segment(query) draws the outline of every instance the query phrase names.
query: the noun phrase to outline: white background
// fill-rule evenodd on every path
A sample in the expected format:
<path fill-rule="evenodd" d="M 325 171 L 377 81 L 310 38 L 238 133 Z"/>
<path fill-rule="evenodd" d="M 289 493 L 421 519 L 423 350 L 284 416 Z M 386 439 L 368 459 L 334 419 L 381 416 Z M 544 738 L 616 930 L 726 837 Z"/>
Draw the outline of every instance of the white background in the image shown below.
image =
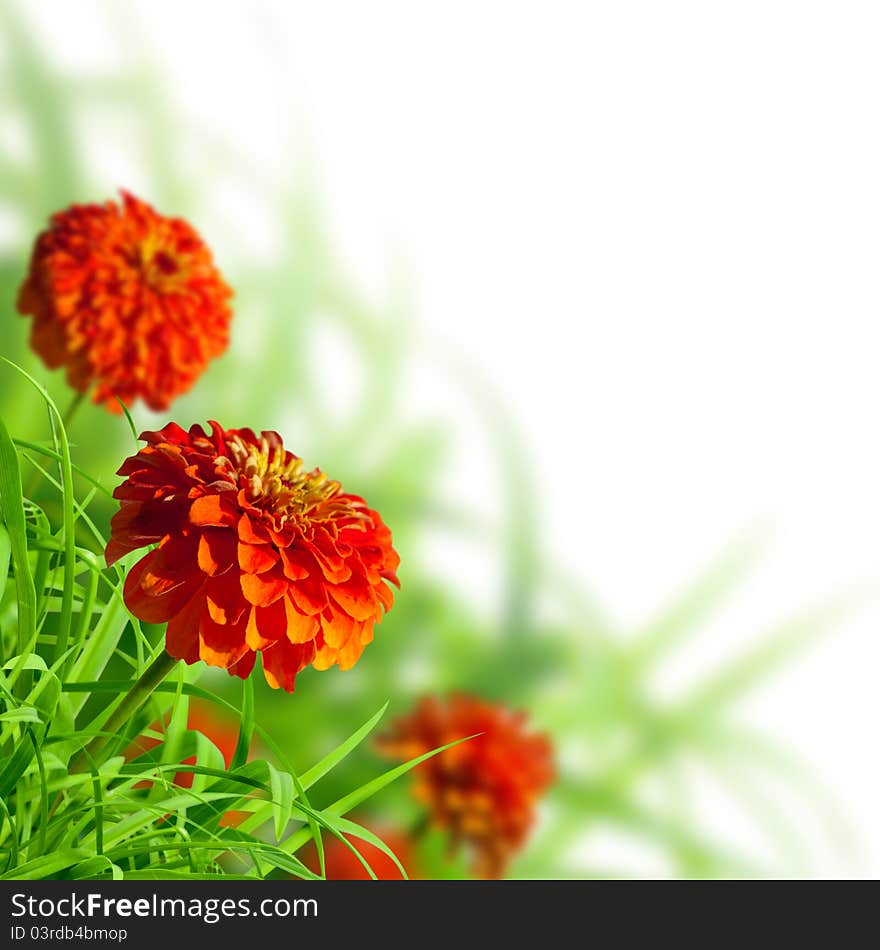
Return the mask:
<path fill-rule="evenodd" d="M 381 287 L 391 263 L 409 273 L 426 354 L 439 347 L 467 356 L 498 389 L 525 435 L 540 482 L 548 551 L 596 594 L 623 631 L 634 631 L 726 543 L 756 525 L 771 525 L 765 558 L 703 640 L 669 674 L 669 690 L 716 663 L 736 644 L 842 588 L 859 587 L 866 593 L 856 613 L 745 707 L 741 713 L 806 755 L 842 802 L 861 843 L 854 864 L 823 857 L 819 874 L 880 874 L 877 581 L 880 558 L 878 346 L 880 231 L 880 9 L 874 3 L 822 2 L 388 3 L 231 3 L 154 0 L 132 4 L 143 26 L 142 43 L 161 67 L 168 92 L 191 124 L 228 138 L 253 161 L 254 175 L 285 176 L 306 144 L 342 258 L 365 287 Z M 36 11 L 58 54 L 78 68 L 114 51 L 99 29 L 106 5 L 41 3 Z M 479 495 L 481 444 L 463 422 L 454 488 Z M 445 389 L 422 385 L 418 411 L 444 411 Z"/>

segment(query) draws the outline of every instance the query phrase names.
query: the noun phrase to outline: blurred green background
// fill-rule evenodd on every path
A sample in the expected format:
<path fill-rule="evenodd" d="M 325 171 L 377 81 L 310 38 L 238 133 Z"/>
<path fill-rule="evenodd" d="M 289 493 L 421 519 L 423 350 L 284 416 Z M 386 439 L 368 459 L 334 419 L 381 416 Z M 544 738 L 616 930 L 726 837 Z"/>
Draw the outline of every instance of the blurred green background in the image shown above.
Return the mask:
<path fill-rule="evenodd" d="M 227 426 L 277 428 L 294 451 L 370 501 L 392 528 L 401 559 L 402 593 L 360 662 L 351 672 L 302 673 L 294 696 L 271 692 L 258 678 L 258 718 L 300 766 L 314 761 L 390 700 L 390 715 L 404 713 L 423 692 L 470 691 L 528 711 L 536 727 L 553 735 L 561 775 L 541 809 L 540 824 L 510 875 L 528 877 L 628 876 L 646 873 L 689 877 L 808 873 L 809 837 L 828 834 L 843 848 L 846 830 L 806 769 L 768 739 L 737 723 L 733 703 L 780 670 L 809 639 L 832 627 L 844 604 L 799 612 L 776 630 L 755 631 L 740 655 L 672 698 L 658 699 L 653 686 L 660 664 L 690 639 L 709 635 L 712 612 L 749 568 L 758 542 L 750 536 L 727 547 L 637 637 L 611 627 L 594 598 L 548 559 L 536 514 L 524 500 L 537 494 L 536 472 L 516 427 L 484 381 L 450 365 L 448 385 L 471 401 L 502 474 L 496 483 L 462 495 L 460 509 L 450 510 L 439 489 L 458 422 L 455 416 L 411 420 L 407 384 L 417 318 L 402 291 L 378 308 L 342 267 L 322 215 L 320 177 L 303 173 L 278 186 L 253 180 L 245 158 L 181 124 L 158 67 L 150 63 L 120 6 L 106 5 L 107 28 L 117 31 L 124 67 L 106 74 L 81 76 L 55 63 L 18 3 L 0 0 L 0 125 L 9 135 L 0 156 L 0 290 L 2 353 L 36 375 L 62 407 L 70 400 L 61 374 L 49 374 L 27 349 L 28 322 L 13 314 L 32 239 L 52 212 L 76 201 L 103 201 L 120 186 L 130 187 L 164 213 L 189 217 L 209 241 L 237 298 L 232 348 L 168 414 L 183 425 L 215 417 Z M 262 190 L 279 240 L 269 253 L 251 253 L 237 235 L 203 229 L 201 215 L 211 207 L 212 173 Z M 437 535 L 480 540 L 503 578 L 498 597 L 476 603 L 430 566 L 431 546 Z M 133 443 L 125 421 L 87 405 L 72 430 L 76 461 L 107 484 Z M 118 117 L 131 132 L 141 159 L 137 182 L 105 177 L 92 162 L 94 115 Z M 48 423 L 38 398 L 17 375 L 3 369 L 0 411 L 13 435 L 37 440 L 47 438 Z M 342 414 L 334 406 L 334 379 L 309 355 L 328 326 L 349 346 L 363 386 Z M 696 774 L 721 788 L 750 829 L 744 836 L 701 815 L 693 791 Z M 385 792 L 372 808 L 383 826 L 410 828 L 419 816 L 404 780 Z M 378 764 L 369 751 L 359 751 L 321 787 L 328 802 L 375 773 Z M 432 833 L 423 844 L 420 862 L 428 876 L 458 876 L 465 866 L 445 856 L 442 837 Z M 590 842 L 610 836 L 618 843 L 608 865 L 590 859 Z M 480 494 L 502 499 L 502 522 L 489 524 L 480 505 Z M 806 805 L 810 823 L 791 820 L 787 803 L 793 796 Z M 236 692 L 238 682 L 206 670 L 215 688 Z M 165 422 L 137 407 L 133 414 L 139 428 Z M 92 509 L 104 524 L 113 511 L 97 498 Z"/>

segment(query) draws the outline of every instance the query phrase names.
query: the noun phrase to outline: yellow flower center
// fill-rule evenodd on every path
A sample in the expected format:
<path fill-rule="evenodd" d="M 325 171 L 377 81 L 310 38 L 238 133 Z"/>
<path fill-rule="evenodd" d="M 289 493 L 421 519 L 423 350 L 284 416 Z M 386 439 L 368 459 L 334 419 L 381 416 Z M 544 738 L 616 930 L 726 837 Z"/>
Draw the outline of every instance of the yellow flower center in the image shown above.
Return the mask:
<path fill-rule="evenodd" d="M 274 516 L 279 526 L 291 518 L 298 520 L 318 514 L 317 509 L 322 508 L 320 520 L 351 509 L 345 500 L 333 505 L 326 504 L 341 492 L 341 485 L 319 470 L 305 471 L 301 459 L 286 452 L 280 442 L 263 435 L 256 444 L 244 440 L 237 435 L 227 439 L 228 459 L 249 502 Z"/>
<path fill-rule="evenodd" d="M 174 290 L 185 276 L 184 267 L 176 254 L 168 248 L 168 242 L 164 235 L 153 229 L 138 242 L 134 254 L 134 267 L 144 284 L 160 295 L 166 294 Z"/>

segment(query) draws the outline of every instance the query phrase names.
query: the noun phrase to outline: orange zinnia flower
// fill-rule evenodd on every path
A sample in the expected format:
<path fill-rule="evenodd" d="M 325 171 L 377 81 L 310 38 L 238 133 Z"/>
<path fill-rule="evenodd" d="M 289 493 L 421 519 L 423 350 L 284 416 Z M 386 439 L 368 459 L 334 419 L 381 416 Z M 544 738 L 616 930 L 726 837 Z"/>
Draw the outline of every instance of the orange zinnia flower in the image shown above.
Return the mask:
<path fill-rule="evenodd" d="M 214 421 L 209 435 L 197 424 L 186 431 L 174 423 L 140 436 L 148 444 L 125 462 L 117 473 L 127 478 L 113 493 L 122 503 L 112 522 L 106 557 L 109 565 L 128 552 L 158 542 L 129 572 L 123 592 L 129 611 L 145 622 L 167 622 L 166 652 L 191 664 L 201 659 L 244 679 L 251 673 L 258 650 L 262 655 L 264 675 L 271 686 L 293 691 L 296 674 L 306 666 L 351 668 L 373 636 L 373 627 L 394 602 L 386 580 L 398 585 L 395 573 L 399 559 L 392 546 L 391 533 L 376 512 L 317 469 L 306 473 L 301 460 L 285 449 L 278 433 L 243 429 L 224 430 Z"/>
<path fill-rule="evenodd" d="M 31 346 L 50 368 L 66 367 L 67 380 L 74 389 L 85 394 L 94 383 L 93 401 L 119 413 L 116 397 L 129 405 L 139 396 L 154 410 L 166 409 L 175 397 L 189 389 L 211 359 L 226 351 L 231 313 L 228 301 L 232 293 L 213 264 L 212 255 L 195 230 L 183 219 L 162 217 L 152 207 L 124 191 L 121 203 L 74 205 L 52 217 L 50 227 L 36 239 L 27 277 L 20 290 L 17 305 L 19 313 L 32 316 Z"/>
<path fill-rule="evenodd" d="M 453 847 L 465 842 L 473 852 L 475 873 L 482 877 L 501 877 L 514 853 L 523 845 L 533 822 L 536 802 L 554 776 L 549 738 L 527 732 L 524 715 L 471 696 L 457 695 L 446 701 L 431 697 L 422 700 L 410 716 L 396 720 L 389 734 L 380 739 L 380 748 L 389 755 L 407 760 L 466 736 L 476 737 L 438 754 L 415 768 L 417 798 L 427 806 L 434 822 L 450 831 Z"/>

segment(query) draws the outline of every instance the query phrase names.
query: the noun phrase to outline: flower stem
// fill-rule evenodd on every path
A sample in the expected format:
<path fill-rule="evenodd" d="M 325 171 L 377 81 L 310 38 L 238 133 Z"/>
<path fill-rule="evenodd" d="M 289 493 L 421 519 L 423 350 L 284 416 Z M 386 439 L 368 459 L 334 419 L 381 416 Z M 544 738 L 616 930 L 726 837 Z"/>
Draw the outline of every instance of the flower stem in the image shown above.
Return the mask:
<path fill-rule="evenodd" d="M 430 826 L 430 816 L 426 813 L 419 816 L 412 824 L 409 834 L 410 838 L 417 841 L 424 837 Z"/>
<path fill-rule="evenodd" d="M 69 774 L 73 774 L 86 770 L 90 760 L 96 762 L 109 743 L 116 738 L 123 728 L 140 709 L 152 693 L 179 661 L 163 650 L 134 684 L 104 725 L 101 734 L 95 737 L 91 741 L 80 753 L 69 768 Z"/>
<path fill-rule="evenodd" d="M 69 430 L 73 420 L 84 400 L 88 392 L 84 391 L 82 392 L 76 392 L 63 415 L 62 420 L 65 430 Z"/>

